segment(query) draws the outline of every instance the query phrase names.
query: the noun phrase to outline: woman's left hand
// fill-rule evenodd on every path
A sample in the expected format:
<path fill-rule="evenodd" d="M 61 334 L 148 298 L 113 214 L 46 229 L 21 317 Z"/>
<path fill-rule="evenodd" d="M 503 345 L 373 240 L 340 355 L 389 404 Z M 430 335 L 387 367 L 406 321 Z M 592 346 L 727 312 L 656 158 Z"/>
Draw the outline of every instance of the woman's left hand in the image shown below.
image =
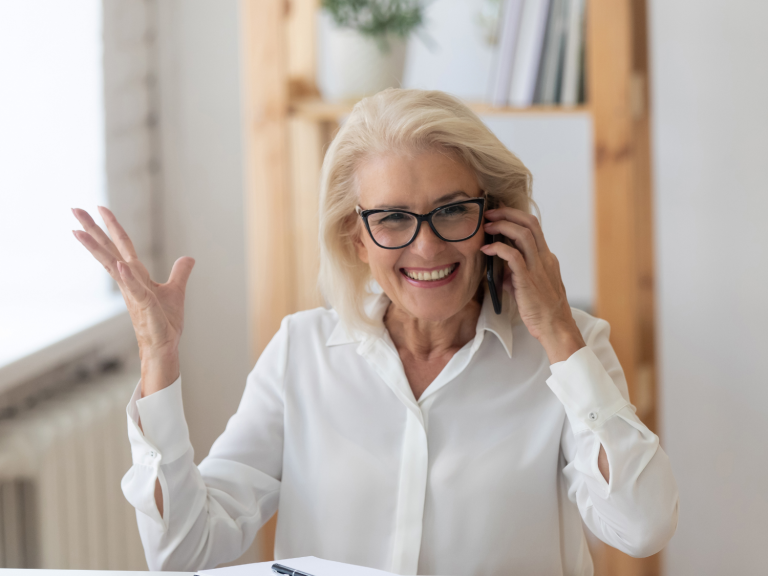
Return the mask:
<path fill-rule="evenodd" d="M 538 218 L 518 209 L 503 207 L 486 211 L 484 229 L 489 234 L 502 234 L 513 241 L 514 246 L 499 242 L 486 245 L 480 249 L 487 255 L 496 255 L 508 263 L 505 272 L 504 289 L 511 292 L 516 302 L 522 319 L 530 333 L 544 346 L 551 364 L 565 360 L 586 344 L 572 316 L 560 272 L 559 262 L 547 245 Z"/>

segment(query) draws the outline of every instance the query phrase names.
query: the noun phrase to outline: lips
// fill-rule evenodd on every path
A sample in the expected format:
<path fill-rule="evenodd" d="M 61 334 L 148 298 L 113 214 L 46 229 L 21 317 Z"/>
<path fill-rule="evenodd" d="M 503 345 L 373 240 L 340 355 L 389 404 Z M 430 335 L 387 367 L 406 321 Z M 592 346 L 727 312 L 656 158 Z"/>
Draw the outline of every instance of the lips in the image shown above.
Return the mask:
<path fill-rule="evenodd" d="M 430 270 L 402 269 L 402 272 L 408 277 L 414 280 L 431 282 L 443 279 L 451 274 L 458 265 L 455 263 L 444 267 Z"/>
<path fill-rule="evenodd" d="M 437 288 L 445 285 L 453 281 L 457 277 L 459 266 L 458 262 L 453 264 L 446 265 L 430 269 L 401 268 L 400 271 L 405 281 L 416 287 L 423 288 Z M 433 279 L 433 275 L 436 275 L 436 279 Z"/>

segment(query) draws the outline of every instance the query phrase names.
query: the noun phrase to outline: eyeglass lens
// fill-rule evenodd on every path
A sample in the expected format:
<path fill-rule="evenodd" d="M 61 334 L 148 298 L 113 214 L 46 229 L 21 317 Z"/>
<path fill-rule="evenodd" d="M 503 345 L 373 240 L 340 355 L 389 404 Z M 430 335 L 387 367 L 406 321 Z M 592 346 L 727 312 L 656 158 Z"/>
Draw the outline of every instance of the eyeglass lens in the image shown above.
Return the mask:
<path fill-rule="evenodd" d="M 477 229 L 481 215 L 481 207 L 475 203 L 448 205 L 432 215 L 432 223 L 437 232 L 443 239 L 451 241 L 459 241 L 471 237 Z M 398 247 L 409 243 L 415 235 L 418 221 L 413 215 L 403 212 L 383 212 L 373 214 L 368 217 L 368 222 L 373 239 L 380 245 L 386 247 Z"/>

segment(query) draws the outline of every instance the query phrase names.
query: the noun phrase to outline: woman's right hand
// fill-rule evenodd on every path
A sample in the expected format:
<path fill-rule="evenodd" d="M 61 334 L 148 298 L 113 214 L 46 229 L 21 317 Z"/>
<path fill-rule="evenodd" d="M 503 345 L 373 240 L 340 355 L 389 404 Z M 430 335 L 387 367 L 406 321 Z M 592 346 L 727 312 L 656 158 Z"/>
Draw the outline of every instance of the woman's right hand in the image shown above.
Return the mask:
<path fill-rule="evenodd" d="M 142 369 L 142 398 L 172 384 L 179 376 L 178 347 L 183 327 L 183 318 L 186 284 L 195 262 L 191 257 L 180 257 L 173 265 L 168 282 L 160 284 L 151 279 L 146 268 L 139 260 L 130 239 L 111 211 L 104 207 L 98 207 L 99 211 L 113 240 L 98 226 L 86 211 L 73 208 L 73 213 L 86 231 L 74 230 L 74 235 L 81 243 L 102 265 L 117 283 L 125 300 L 132 322 L 138 343 Z"/>

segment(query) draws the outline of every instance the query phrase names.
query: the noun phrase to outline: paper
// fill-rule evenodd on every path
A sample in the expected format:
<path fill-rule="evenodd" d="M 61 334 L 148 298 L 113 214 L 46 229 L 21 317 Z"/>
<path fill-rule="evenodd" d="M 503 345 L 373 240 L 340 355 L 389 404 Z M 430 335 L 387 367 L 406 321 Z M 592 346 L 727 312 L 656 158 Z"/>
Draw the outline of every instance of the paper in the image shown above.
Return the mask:
<path fill-rule="evenodd" d="M 276 562 L 314 576 L 380 576 L 391 575 L 392 573 L 365 567 L 330 561 L 310 556 L 300 558 L 277 560 Z M 197 574 L 207 574 L 213 576 L 274 576 L 270 568 L 275 561 L 241 565 L 200 571 Z"/>

